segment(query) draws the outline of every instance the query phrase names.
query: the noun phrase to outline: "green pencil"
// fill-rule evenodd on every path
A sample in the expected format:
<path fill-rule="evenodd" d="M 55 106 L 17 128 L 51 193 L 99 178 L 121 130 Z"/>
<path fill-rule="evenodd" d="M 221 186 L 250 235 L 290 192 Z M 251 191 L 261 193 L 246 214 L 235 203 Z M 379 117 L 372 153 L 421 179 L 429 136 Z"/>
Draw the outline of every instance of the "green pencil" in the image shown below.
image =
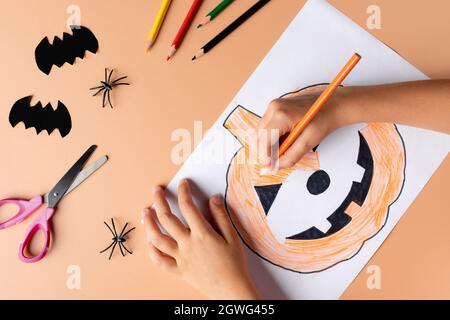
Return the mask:
<path fill-rule="evenodd" d="M 213 9 L 197 27 L 198 28 L 199 28 L 207 24 L 211 21 L 215 19 L 218 15 L 230 5 L 234 0 L 223 0 L 217 7 Z"/>

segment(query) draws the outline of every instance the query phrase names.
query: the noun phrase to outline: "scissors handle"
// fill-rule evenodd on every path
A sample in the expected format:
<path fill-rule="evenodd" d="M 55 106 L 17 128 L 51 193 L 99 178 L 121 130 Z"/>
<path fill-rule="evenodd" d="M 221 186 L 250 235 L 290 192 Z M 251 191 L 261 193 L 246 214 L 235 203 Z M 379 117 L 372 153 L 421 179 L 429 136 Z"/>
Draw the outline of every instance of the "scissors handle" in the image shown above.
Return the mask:
<path fill-rule="evenodd" d="M 13 226 L 21 222 L 34 212 L 40 207 L 42 206 L 43 202 L 43 196 L 36 196 L 30 200 L 10 199 L 0 200 L 0 206 L 10 205 L 14 205 L 18 208 L 18 212 L 14 216 L 9 219 L 5 221 L 0 223 L 0 230 Z"/>
<path fill-rule="evenodd" d="M 33 263 L 41 260 L 46 254 L 49 248 L 50 244 L 50 238 L 51 232 L 50 221 L 56 209 L 50 208 L 45 208 L 38 216 L 28 228 L 26 232 L 26 235 L 23 241 L 20 245 L 19 254 L 19 259 L 23 262 L 29 263 Z M 32 255 L 30 251 L 30 245 L 33 240 L 33 238 L 38 231 L 43 231 L 45 238 L 44 245 L 41 250 L 37 255 Z"/>

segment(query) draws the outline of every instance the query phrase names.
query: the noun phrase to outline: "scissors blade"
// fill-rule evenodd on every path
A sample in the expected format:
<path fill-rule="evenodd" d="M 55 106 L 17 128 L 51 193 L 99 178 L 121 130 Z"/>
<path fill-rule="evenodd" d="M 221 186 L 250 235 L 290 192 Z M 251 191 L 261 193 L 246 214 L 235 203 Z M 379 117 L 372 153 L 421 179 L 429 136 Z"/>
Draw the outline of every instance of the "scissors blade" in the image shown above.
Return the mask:
<path fill-rule="evenodd" d="M 103 156 L 80 172 L 70 187 L 66 192 L 65 195 L 67 195 L 77 187 L 89 177 L 104 165 L 108 160 L 108 156 Z"/>
<path fill-rule="evenodd" d="M 82 170 L 85 164 L 97 147 L 96 145 L 92 145 L 79 159 L 67 172 L 61 179 L 48 194 L 48 199 L 47 203 L 49 208 L 54 208 L 59 201 L 60 201 L 72 184 Z"/>

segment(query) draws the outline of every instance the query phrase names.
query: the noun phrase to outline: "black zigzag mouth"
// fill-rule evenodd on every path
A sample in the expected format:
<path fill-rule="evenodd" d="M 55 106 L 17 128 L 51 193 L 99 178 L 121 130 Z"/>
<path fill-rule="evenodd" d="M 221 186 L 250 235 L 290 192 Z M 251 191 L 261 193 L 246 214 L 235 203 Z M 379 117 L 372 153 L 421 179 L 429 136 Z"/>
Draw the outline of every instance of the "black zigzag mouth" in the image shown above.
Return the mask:
<path fill-rule="evenodd" d="M 327 237 L 341 230 L 350 223 L 351 217 L 345 211 L 352 202 L 362 206 L 366 198 L 369 191 L 373 176 L 374 163 L 372 154 L 366 140 L 362 134 L 358 131 L 360 142 L 357 164 L 365 170 L 363 177 L 360 182 L 353 182 L 352 186 L 348 194 L 341 204 L 327 219 L 331 225 L 328 231 L 325 233 L 314 227 L 308 229 L 286 238 L 289 240 L 314 240 Z M 254 186 L 255 190 L 259 198 L 266 215 L 269 214 L 270 209 L 282 185 L 281 183 L 276 185 L 262 186 Z M 311 194 L 320 194 L 326 190 L 330 183 L 328 174 L 321 170 L 312 174 L 311 178 L 321 182 L 307 187 Z M 311 184 L 309 179 L 308 184 Z"/>

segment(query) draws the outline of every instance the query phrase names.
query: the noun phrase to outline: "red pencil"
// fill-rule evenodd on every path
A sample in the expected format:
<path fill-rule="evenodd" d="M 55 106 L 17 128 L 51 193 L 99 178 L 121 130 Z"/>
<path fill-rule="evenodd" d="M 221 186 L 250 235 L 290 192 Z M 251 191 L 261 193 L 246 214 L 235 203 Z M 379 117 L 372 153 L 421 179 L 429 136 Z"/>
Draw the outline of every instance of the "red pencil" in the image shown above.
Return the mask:
<path fill-rule="evenodd" d="M 194 0 L 194 1 L 175 38 L 169 51 L 168 55 L 167 60 L 170 60 L 174 55 L 181 44 L 185 36 L 195 17 L 203 1 L 204 0 Z"/>

